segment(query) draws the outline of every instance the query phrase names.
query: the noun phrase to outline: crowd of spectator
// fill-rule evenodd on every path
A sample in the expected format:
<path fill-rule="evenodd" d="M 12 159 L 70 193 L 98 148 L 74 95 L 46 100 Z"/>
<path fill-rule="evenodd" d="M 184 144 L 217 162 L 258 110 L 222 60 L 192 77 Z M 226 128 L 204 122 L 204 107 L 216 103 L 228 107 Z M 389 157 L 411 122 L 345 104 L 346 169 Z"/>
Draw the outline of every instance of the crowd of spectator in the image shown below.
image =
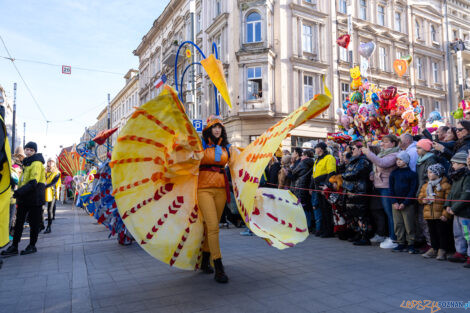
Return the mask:
<path fill-rule="evenodd" d="M 347 143 L 324 142 L 308 143 L 301 147 L 295 147 L 293 151 L 284 150 L 281 157 L 273 157 L 265 171 L 263 184 L 267 187 L 290 189 L 296 196 L 304 209 L 310 233 L 322 238 L 337 237 L 342 240 L 347 240 L 358 246 L 376 245 L 394 252 L 407 252 L 411 254 L 421 254 L 425 257 L 464 263 L 464 267 L 470 268 L 470 121 L 461 120 L 456 127 L 442 126 L 432 135 L 424 126 L 420 136 L 404 134 L 399 137 L 392 135 L 384 136 L 379 143 L 369 144 L 359 140 Z"/>

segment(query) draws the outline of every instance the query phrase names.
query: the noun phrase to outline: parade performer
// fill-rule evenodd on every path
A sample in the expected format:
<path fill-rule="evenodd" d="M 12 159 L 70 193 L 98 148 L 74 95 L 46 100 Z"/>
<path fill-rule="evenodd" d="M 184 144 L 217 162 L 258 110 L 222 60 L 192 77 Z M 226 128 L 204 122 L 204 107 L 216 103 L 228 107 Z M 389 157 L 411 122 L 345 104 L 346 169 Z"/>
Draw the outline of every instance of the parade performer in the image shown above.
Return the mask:
<path fill-rule="evenodd" d="M 206 263 L 210 253 L 216 267 L 215 281 L 223 282 L 228 280 L 223 270 L 218 243 L 218 220 L 227 199 L 225 189 L 228 185 L 220 169 L 228 163 L 234 191 L 234 197 L 240 214 L 248 228 L 272 246 L 281 249 L 292 247 L 306 239 L 308 232 L 304 211 L 299 201 L 290 191 L 270 188 L 259 188 L 260 179 L 269 161 L 291 130 L 326 110 L 331 102 L 331 94 L 318 95 L 277 123 L 239 153 L 237 149 L 231 149 L 224 137 L 224 129 L 221 121 L 211 118 L 201 139 L 194 128 L 176 91 L 166 84 L 160 95 L 136 109 L 120 132 L 110 162 L 113 192 L 119 212 L 128 230 L 144 250 L 160 261 L 182 269 L 200 269 L 203 264 L 205 272 L 210 270 L 202 261 L 204 252 Z M 224 98 L 226 104 L 230 101 L 222 64 L 212 55 L 200 62 Z"/>
<path fill-rule="evenodd" d="M 46 178 L 46 184 L 45 188 L 46 188 L 45 200 L 47 204 L 48 220 L 48 224 L 44 233 L 46 234 L 51 232 L 51 228 L 52 222 L 55 218 L 56 206 L 56 201 L 58 200 L 60 185 L 61 187 L 60 175 L 61 175 L 59 171 L 56 166 L 55 162 L 52 158 L 47 161 L 46 174 L 45 173 Z"/>
<path fill-rule="evenodd" d="M 20 253 L 24 255 L 37 252 L 35 245 L 37 241 L 41 220 L 41 211 L 42 207 L 45 203 L 45 176 L 44 159 L 41 153 L 37 153 L 37 144 L 33 142 L 28 142 L 25 146 L 24 150 L 27 157 L 23 161 L 24 168 L 19 184 L 18 189 L 14 191 L 14 196 L 17 200 L 18 207 L 13 242 L 6 250 L 0 253 L 5 256 L 12 256 L 18 254 L 18 245 L 21 239 L 23 229 L 27 214 L 29 215 L 30 231 L 30 244 Z"/>
<path fill-rule="evenodd" d="M 4 120 L 4 107 L 0 105 L 0 177 L 0 247 L 5 246 L 9 241 L 9 223 L 10 199 L 11 195 L 10 180 L 11 153 Z M 4 261 L 0 260 L 0 269 Z"/>
<path fill-rule="evenodd" d="M 207 121 L 207 125 L 204 129 L 202 143 L 204 150 L 204 155 L 201 161 L 198 183 L 198 204 L 203 216 L 204 222 L 204 243 L 202 249 L 202 255 L 201 270 L 209 274 L 214 272 L 210 265 L 210 255 L 212 258 L 215 269 L 215 280 L 220 283 L 226 283 L 229 279 L 224 272 L 224 268 L 221 259 L 221 255 L 219 243 L 219 222 L 226 203 L 230 196 L 229 186 L 225 168 L 229 160 L 231 147 L 227 139 L 227 134 L 224 126 L 221 120 L 217 117 L 211 116 Z"/>

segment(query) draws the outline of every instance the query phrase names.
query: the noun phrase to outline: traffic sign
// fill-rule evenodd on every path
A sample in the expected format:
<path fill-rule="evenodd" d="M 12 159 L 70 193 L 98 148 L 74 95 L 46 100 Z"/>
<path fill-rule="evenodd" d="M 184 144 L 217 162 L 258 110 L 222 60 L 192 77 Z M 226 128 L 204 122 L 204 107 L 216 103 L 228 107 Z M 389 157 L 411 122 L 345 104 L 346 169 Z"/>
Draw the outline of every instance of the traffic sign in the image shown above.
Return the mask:
<path fill-rule="evenodd" d="M 71 74 L 71 66 L 69 66 L 63 65 L 62 68 L 62 74 Z"/>
<path fill-rule="evenodd" d="M 202 132 L 203 128 L 203 120 L 199 119 L 194 119 L 193 118 L 192 123 L 194 127 L 197 132 Z"/>

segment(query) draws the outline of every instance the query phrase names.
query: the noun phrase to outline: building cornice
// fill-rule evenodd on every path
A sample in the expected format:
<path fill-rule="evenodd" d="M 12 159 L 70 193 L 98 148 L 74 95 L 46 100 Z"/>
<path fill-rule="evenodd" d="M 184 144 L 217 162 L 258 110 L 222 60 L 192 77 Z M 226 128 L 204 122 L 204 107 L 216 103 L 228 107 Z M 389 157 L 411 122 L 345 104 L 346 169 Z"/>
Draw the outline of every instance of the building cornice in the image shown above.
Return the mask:
<path fill-rule="evenodd" d="M 324 70 L 329 68 L 329 64 L 317 61 L 314 61 L 307 59 L 295 56 L 291 56 L 293 57 L 290 57 L 290 61 L 291 61 L 294 67 L 297 66 L 306 66 L 318 68 Z M 322 73 L 325 71 L 321 71 Z"/>
<path fill-rule="evenodd" d="M 228 24 L 228 21 L 229 13 L 226 12 L 221 14 L 214 19 L 212 23 L 204 32 L 210 36 L 214 35 L 218 31 Z"/>
<path fill-rule="evenodd" d="M 323 19 L 323 18 L 327 18 L 329 15 L 326 13 L 321 12 L 305 6 L 293 3 L 290 3 L 289 6 L 293 13 L 300 12 L 305 13 L 309 15 L 315 16 L 315 17 Z"/>
<path fill-rule="evenodd" d="M 110 104 L 111 108 L 118 104 L 122 99 L 122 98 L 126 93 L 129 90 L 137 84 L 139 80 L 139 76 L 137 75 L 136 75 L 125 85 L 111 101 Z"/>
<path fill-rule="evenodd" d="M 133 52 L 134 55 L 140 56 L 145 48 L 153 39 L 155 34 L 158 33 L 165 24 L 170 17 L 174 14 L 178 6 L 186 0 L 171 0 L 157 19 L 154 21 L 152 26 L 145 36 L 144 34 L 141 42 L 138 46 Z"/>

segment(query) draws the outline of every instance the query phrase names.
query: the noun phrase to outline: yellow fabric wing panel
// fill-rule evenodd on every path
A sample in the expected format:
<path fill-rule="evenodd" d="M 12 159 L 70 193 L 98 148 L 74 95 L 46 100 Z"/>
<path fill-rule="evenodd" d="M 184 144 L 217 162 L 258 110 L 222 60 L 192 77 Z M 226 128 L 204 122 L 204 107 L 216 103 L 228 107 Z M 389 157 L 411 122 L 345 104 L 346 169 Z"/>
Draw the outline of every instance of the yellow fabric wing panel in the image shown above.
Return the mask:
<path fill-rule="evenodd" d="M 111 162 L 113 191 L 119 211 L 127 228 L 145 251 L 163 262 L 182 269 L 196 269 L 200 262 L 203 237 L 203 229 L 202 216 L 197 206 L 197 185 L 199 165 L 203 155 L 203 148 L 200 140 L 178 99 L 176 92 L 166 85 L 160 95 L 137 109 L 121 131 L 114 149 Z"/>
<path fill-rule="evenodd" d="M 201 60 L 201 65 L 203 66 L 212 82 L 214 84 L 229 107 L 232 108 L 232 106 L 225 77 L 222 64 L 220 60 L 217 60 L 212 53 L 208 58 Z"/>
<path fill-rule="evenodd" d="M 331 99 L 328 89 L 327 95 L 319 94 L 285 118 L 274 125 L 237 155 L 233 155 L 230 167 L 234 193 L 239 211 L 248 227 L 257 235 L 265 239 L 273 246 L 280 249 L 293 246 L 307 237 L 306 222 L 302 207 L 294 196 L 287 191 L 276 191 L 272 189 L 267 191 L 263 188 L 258 189 L 259 182 L 262 174 L 273 155 L 289 132 L 306 121 L 318 115 L 329 107 Z"/>

